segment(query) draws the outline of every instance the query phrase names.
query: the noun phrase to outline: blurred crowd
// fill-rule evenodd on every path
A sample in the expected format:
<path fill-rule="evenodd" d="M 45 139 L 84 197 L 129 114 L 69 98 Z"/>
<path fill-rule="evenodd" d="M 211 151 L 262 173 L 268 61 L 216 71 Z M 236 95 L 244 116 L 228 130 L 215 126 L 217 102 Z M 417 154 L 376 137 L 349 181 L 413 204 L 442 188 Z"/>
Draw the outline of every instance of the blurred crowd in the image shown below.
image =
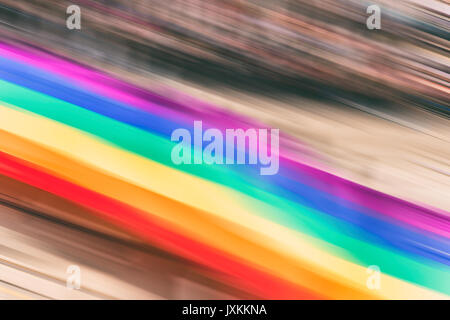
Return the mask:
<path fill-rule="evenodd" d="M 260 1 L 229 0 L 223 1 L 180 0 L 156 1 L 149 0 L 135 1 L 94 1 L 90 0 L 70 1 L 53 0 L 47 1 L 7 1 L 2 1 L 1 20 L 40 38 L 46 38 L 50 46 L 59 46 L 60 50 L 77 51 L 81 54 L 139 69 L 146 69 L 204 81 L 260 91 L 302 91 L 313 92 L 332 97 L 338 96 L 388 100 L 407 105 L 415 105 L 448 115 L 448 2 L 429 0 L 371 1 L 333 0 L 309 1 L 304 0 Z M 70 3 L 82 6 L 82 31 L 71 32 L 65 28 L 65 9 Z M 381 30 L 370 30 L 366 27 L 367 7 L 375 3 L 381 7 Z"/>

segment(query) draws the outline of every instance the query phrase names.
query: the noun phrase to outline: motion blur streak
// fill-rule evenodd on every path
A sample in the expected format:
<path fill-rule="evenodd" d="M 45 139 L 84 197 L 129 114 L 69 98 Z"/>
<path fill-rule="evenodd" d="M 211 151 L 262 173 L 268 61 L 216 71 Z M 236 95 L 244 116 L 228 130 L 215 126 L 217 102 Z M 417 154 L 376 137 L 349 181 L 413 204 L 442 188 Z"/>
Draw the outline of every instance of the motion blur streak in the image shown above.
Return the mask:
<path fill-rule="evenodd" d="M 187 1 L 15 1 L 0 1 L 0 299 L 208 299 L 235 298 L 290 299 L 448 299 L 450 295 L 450 144 L 448 72 L 448 3 L 440 1 L 275 1 Z M 171 133 L 179 127 L 192 131 L 193 121 L 202 121 L 204 129 L 265 128 L 280 129 L 279 173 L 262 177 L 257 165 L 173 164 Z M 382 22 L 380 31 L 366 29 L 366 9 L 371 3 L 381 6 Z M 66 29 L 66 7 L 72 4 L 81 6 L 81 30 Z M 66 289 L 67 267 L 73 265 L 81 269 L 81 288 Z M 379 285 L 371 287 L 370 265 L 380 269 Z"/>

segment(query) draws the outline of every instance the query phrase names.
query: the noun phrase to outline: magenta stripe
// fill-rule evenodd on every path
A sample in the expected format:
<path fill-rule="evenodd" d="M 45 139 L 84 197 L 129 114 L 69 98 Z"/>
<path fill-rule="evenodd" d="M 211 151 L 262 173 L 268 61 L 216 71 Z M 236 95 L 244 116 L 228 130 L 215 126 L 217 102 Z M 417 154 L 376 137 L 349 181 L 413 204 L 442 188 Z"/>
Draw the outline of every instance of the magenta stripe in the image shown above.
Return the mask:
<path fill-rule="evenodd" d="M 159 116 L 189 123 L 199 119 L 204 119 L 211 126 L 224 129 L 232 127 L 245 129 L 252 127 L 262 128 L 266 127 L 249 119 L 224 110 L 169 88 L 165 89 L 169 91 L 172 99 L 165 98 L 149 91 L 113 78 L 99 71 L 73 63 L 40 51 L 27 49 L 26 51 L 14 46 L 0 43 L 0 54 L 6 57 L 23 62 L 73 80 L 80 86 L 89 91 L 97 93 Z M 449 218 L 450 214 L 441 210 L 425 208 L 417 205 L 368 188 L 323 171 L 301 163 L 297 154 L 294 161 L 289 156 L 290 152 L 282 150 L 279 164 L 291 171 L 288 178 L 304 183 L 302 176 L 308 176 L 307 183 L 316 188 L 416 227 L 450 238 L 450 229 Z M 165 107 L 159 104 L 148 101 L 149 98 L 169 105 L 171 107 Z M 287 143 L 294 140 L 284 135 L 283 140 Z M 303 152 L 311 153 L 305 147 L 301 146 Z"/>

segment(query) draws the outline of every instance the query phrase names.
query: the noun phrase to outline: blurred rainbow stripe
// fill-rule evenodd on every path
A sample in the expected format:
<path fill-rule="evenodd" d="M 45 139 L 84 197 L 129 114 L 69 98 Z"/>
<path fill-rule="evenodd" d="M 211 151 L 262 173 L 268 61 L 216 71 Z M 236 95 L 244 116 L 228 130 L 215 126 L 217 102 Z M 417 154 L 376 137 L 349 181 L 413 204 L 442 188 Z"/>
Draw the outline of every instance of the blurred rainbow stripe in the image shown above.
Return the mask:
<path fill-rule="evenodd" d="M 259 176 L 259 168 L 252 166 L 194 165 L 175 166 L 169 157 L 174 143 L 170 141 L 170 133 L 181 126 L 191 130 L 194 120 L 202 120 L 205 127 L 226 128 L 262 127 L 263 125 L 174 91 L 168 98 L 120 81 L 98 71 L 38 50 L 0 42 L 0 173 L 50 192 L 92 209 L 104 218 L 164 249 L 211 268 L 219 280 L 260 298 L 311 299 L 448 299 L 450 292 L 450 226 L 448 213 L 419 206 L 361 186 L 310 166 L 280 150 L 280 172 L 274 176 Z M 366 286 L 368 265 L 378 265 L 382 272 L 380 290 L 369 290 Z"/>

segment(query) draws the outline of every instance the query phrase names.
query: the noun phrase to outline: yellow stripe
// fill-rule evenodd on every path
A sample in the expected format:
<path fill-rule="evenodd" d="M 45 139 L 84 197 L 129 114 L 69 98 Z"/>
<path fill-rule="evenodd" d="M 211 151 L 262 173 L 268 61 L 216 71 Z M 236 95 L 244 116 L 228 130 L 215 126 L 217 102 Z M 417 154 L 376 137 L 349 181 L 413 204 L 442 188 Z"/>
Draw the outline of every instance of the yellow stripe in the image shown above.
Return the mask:
<path fill-rule="evenodd" d="M 30 152 L 32 146 L 21 147 L 14 143 L 8 143 L 7 135 L 3 133 L 0 142 L 2 150 L 26 160 L 42 166 L 71 182 L 160 216 L 191 237 L 230 253 L 237 254 L 242 258 L 277 276 L 314 290 L 321 294 L 328 292 L 332 298 L 373 298 L 380 297 L 394 299 L 404 298 L 417 299 L 431 298 L 438 299 L 444 296 L 383 274 L 381 290 L 374 292 L 366 288 L 367 274 L 365 268 L 329 254 L 316 248 L 322 242 L 252 214 L 240 205 L 244 196 L 221 186 L 189 175 L 123 150 L 118 149 L 103 143 L 77 130 L 47 119 L 21 111 L 0 106 L 0 128 L 67 157 L 79 161 L 79 165 L 50 161 L 43 150 Z M 196 212 L 196 216 L 168 208 L 150 200 L 151 196 L 145 193 L 146 189 L 205 211 Z M 317 288 L 317 278 L 313 281 L 308 277 L 312 271 L 318 277 L 327 279 L 327 288 Z M 106 175 L 123 181 L 120 182 L 104 184 Z M 103 176 L 102 180 L 93 178 L 93 171 L 88 168 L 98 171 L 96 177 Z M 202 193 L 208 189 L 208 196 Z M 219 206 L 216 199 L 220 199 Z"/>

